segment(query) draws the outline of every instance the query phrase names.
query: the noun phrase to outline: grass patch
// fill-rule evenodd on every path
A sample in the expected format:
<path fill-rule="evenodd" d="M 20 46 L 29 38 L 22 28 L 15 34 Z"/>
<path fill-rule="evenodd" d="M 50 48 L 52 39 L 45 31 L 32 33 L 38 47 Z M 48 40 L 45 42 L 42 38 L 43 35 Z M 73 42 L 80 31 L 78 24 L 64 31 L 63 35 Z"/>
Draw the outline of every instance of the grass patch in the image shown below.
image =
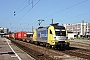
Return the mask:
<path fill-rule="evenodd" d="M 77 40 L 90 40 L 90 38 L 74 38 Z"/>

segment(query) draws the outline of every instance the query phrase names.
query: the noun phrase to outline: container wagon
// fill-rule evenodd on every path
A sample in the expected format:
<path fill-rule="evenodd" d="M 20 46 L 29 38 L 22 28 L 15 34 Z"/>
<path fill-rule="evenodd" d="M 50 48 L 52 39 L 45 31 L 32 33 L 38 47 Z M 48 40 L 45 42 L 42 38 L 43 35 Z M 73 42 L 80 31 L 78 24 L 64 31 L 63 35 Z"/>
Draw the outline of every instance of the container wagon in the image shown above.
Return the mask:
<path fill-rule="evenodd" d="M 22 32 L 18 32 L 14 33 L 15 35 L 14 34 L 15 38 L 16 39 L 25 41 L 27 37 L 26 33 L 28 32 L 20 31 Z"/>
<path fill-rule="evenodd" d="M 27 37 L 26 41 L 29 42 L 31 42 L 33 36 L 33 32 L 27 32 Z"/>
<path fill-rule="evenodd" d="M 14 38 L 14 33 L 10 34 L 9 33 L 9 38 Z"/>

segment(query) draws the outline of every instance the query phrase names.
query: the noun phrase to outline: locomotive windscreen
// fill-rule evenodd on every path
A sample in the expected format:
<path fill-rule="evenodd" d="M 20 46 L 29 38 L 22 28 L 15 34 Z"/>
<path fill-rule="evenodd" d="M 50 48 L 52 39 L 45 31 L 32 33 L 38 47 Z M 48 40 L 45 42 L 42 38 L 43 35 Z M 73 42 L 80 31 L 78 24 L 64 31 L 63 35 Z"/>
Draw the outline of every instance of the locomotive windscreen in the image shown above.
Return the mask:
<path fill-rule="evenodd" d="M 55 29 L 65 29 L 65 27 L 63 26 L 54 26 Z"/>
<path fill-rule="evenodd" d="M 57 30 L 59 29 L 55 30 L 56 36 L 66 36 L 66 31 L 64 30 Z"/>
<path fill-rule="evenodd" d="M 54 26 L 55 30 L 56 36 L 66 36 L 66 34 L 65 27 L 63 26 Z"/>

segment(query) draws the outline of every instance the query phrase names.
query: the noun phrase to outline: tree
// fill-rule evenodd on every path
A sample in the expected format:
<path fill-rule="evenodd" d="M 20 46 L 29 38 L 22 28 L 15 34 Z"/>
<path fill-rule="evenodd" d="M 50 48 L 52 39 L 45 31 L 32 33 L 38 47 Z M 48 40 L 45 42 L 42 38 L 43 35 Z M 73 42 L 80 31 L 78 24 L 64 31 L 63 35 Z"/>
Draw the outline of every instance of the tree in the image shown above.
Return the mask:
<path fill-rule="evenodd" d="M 3 31 L 2 29 L 0 32 L 3 33 L 5 32 Z"/>
<path fill-rule="evenodd" d="M 15 33 L 10 31 L 9 30 L 9 34 Z"/>

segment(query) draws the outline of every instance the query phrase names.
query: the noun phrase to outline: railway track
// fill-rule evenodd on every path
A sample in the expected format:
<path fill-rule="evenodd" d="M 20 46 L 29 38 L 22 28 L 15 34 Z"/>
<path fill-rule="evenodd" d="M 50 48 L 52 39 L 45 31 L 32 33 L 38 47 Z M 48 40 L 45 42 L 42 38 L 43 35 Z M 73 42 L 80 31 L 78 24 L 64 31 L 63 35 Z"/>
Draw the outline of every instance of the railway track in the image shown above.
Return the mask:
<path fill-rule="evenodd" d="M 87 60 L 85 59 L 90 60 L 90 50 L 83 49 L 79 48 L 70 47 L 70 48 L 64 51 L 58 50 L 50 49 L 40 46 L 39 46 L 32 44 L 20 41 L 16 40 L 11 40 L 11 41 L 22 49 L 30 55 L 37 60 L 59 60 L 66 59 L 66 56 L 69 60 L 70 58 L 71 57 L 82 60 Z M 64 58 L 63 59 L 63 57 L 64 57 Z"/>
<path fill-rule="evenodd" d="M 80 40 L 76 40 L 74 41 L 70 41 L 70 46 L 75 47 L 81 48 L 84 49 L 89 49 L 90 50 L 89 46 L 90 48 L 90 41 L 88 40 L 86 40 L 82 41 L 84 40 L 80 41 L 82 40 L 78 41 Z"/>
<path fill-rule="evenodd" d="M 84 59 L 89 60 L 90 60 L 90 50 L 87 49 L 77 48 L 72 47 L 68 50 L 63 51 L 63 53 L 73 56 Z"/>
<path fill-rule="evenodd" d="M 42 51 L 40 47 L 39 49 L 40 46 L 38 46 L 28 43 L 16 40 L 11 40 L 12 44 L 13 43 L 23 50 L 28 54 L 34 58 L 36 59 L 34 60 L 56 60 L 54 59 L 53 58 L 53 57 L 46 54 L 47 53 L 47 49 L 42 49 Z"/>

